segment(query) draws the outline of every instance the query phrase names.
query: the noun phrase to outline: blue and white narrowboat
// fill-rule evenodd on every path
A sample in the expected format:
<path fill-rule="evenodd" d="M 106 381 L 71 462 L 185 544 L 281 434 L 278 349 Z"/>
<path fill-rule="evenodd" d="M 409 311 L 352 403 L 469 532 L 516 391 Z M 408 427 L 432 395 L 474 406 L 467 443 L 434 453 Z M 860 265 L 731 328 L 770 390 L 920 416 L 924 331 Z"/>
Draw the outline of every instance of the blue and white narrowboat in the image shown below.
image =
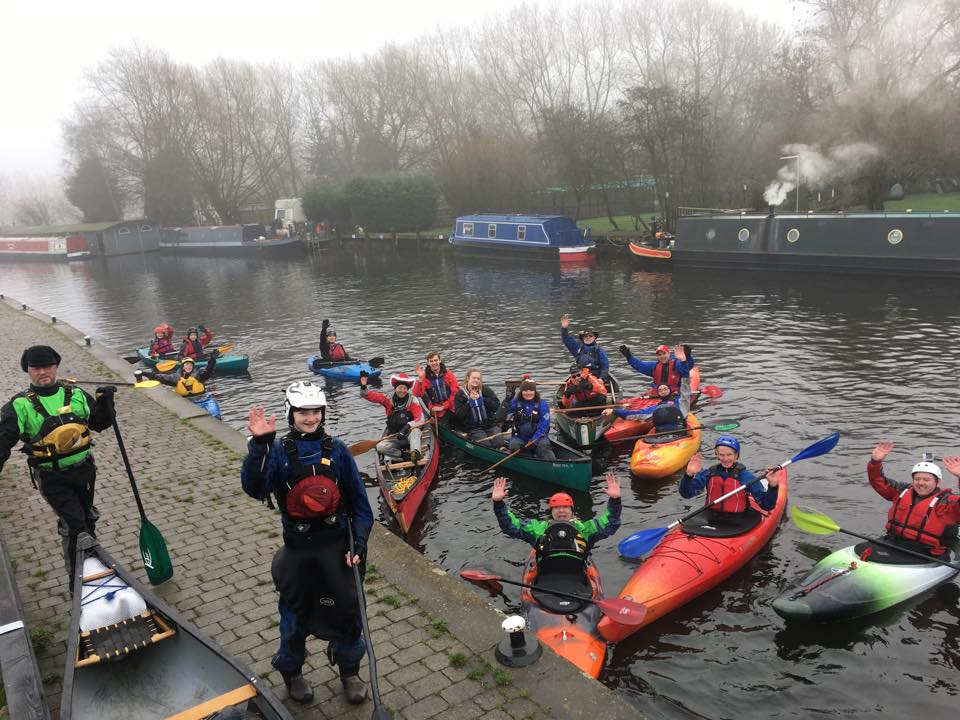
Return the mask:
<path fill-rule="evenodd" d="M 580 229 L 571 218 L 551 215 L 481 214 L 458 216 L 448 242 L 454 247 L 460 249 L 508 254 L 521 253 L 542 259 L 558 259 L 562 261 L 583 260 L 590 257 L 595 248 L 589 229 Z"/>

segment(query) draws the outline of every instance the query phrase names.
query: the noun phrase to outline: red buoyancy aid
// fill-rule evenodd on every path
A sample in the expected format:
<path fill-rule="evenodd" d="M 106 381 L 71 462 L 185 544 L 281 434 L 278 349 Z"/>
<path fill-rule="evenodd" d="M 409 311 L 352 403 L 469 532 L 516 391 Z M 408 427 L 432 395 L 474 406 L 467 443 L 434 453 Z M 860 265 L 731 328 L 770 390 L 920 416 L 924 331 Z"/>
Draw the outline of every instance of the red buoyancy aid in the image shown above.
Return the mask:
<path fill-rule="evenodd" d="M 706 485 L 707 497 L 706 502 L 709 504 L 726 494 L 740 487 L 739 476 L 743 466 L 737 463 L 728 470 L 729 476 L 725 477 L 719 474 L 720 465 L 715 465 L 710 470 L 711 474 Z M 746 489 L 722 501 L 719 505 L 714 505 L 712 509 L 716 511 L 732 513 L 746 511 L 749 507 Z"/>
<path fill-rule="evenodd" d="M 202 356 L 204 352 L 203 346 L 200 340 L 192 340 L 188 338 L 184 338 L 182 347 L 180 353 L 182 357 L 189 357 L 198 358 Z"/>
<path fill-rule="evenodd" d="M 149 355 L 158 355 L 172 353 L 176 351 L 176 349 L 171 341 L 166 336 L 158 339 L 156 338 L 152 341 L 149 350 Z"/>
<path fill-rule="evenodd" d="M 328 346 L 328 351 L 329 359 L 338 361 L 347 359 L 347 354 L 342 344 L 338 343 L 333 344 Z"/>
<path fill-rule="evenodd" d="M 681 376 L 679 372 L 676 368 L 676 359 L 670 358 L 667 363 L 658 363 L 654 369 L 652 375 L 654 386 L 665 384 L 670 387 L 672 391 L 677 392 L 680 390 L 681 380 Z"/>
<path fill-rule="evenodd" d="M 299 458 L 296 442 L 289 436 L 282 439 L 282 444 L 291 466 L 291 475 L 286 483 L 282 482 L 275 484 L 274 491 L 277 496 L 280 512 L 296 522 L 326 520 L 332 519 L 339 507 L 341 496 L 337 478 L 332 468 L 330 458 L 332 443 L 328 437 L 324 439 L 321 457 L 317 463 L 304 466 Z"/>
<path fill-rule="evenodd" d="M 936 507 L 942 498 L 951 495 L 950 491 L 935 492 L 924 498 L 917 500 L 912 487 L 908 487 L 900 493 L 888 512 L 887 532 L 892 535 L 907 540 L 917 541 L 934 549 L 933 554 L 943 554 L 946 545 L 952 545 L 957 540 L 957 526 L 946 522 L 945 518 L 935 512 Z"/>
<path fill-rule="evenodd" d="M 606 396 L 607 390 L 602 380 L 591 374 L 586 377 L 590 383 L 590 389 L 585 392 L 579 389 L 579 384 L 583 376 L 578 373 L 569 377 L 564 386 L 564 391 L 562 395 L 561 404 L 564 408 L 570 408 L 576 402 L 583 402 L 601 396 Z M 565 392 L 572 387 L 577 389 L 572 396 L 568 396 Z"/>

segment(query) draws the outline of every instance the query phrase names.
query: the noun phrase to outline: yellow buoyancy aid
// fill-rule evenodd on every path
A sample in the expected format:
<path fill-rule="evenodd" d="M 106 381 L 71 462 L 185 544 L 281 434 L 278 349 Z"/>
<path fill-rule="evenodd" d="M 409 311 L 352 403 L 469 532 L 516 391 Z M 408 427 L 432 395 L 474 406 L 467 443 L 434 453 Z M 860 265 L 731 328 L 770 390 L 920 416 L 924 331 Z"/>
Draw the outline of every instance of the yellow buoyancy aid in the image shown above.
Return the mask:
<path fill-rule="evenodd" d="M 31 391 L 24 395 L 35 415 L 35 420 L 29 424 L 38 429 L 32 434 L 25 433 L 23 437 L 25 444 L 24 450 L 30 457 L 31 464 L 58 468 L 64 459 L 86 452 L 91 444 L 90 430 L 85 420 L 77 415 L 72 404 L 73 387 L 63 386 L 64 397 L 63 405 L 52 412 L 45 407 L 37 394 Z"/>
<path fill-rule="evenodd" d="M 188 397 L 200 395 L 205 392 L 205 387 L 202 382 L 192 377 L 180 377 L 178 381 L 175 389 L 178 394 L 184 397 Z"/>

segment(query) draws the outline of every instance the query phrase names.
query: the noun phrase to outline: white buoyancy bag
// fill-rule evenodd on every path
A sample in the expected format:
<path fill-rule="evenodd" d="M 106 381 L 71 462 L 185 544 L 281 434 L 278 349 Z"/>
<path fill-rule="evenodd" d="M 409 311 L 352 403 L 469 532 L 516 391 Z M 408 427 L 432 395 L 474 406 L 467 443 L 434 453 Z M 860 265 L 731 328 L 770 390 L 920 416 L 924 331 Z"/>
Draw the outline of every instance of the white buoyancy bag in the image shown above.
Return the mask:
<path fill-rule="evenodd" d="M 91 630 L 114 624 L 141 614 L 147 609 L 146 603 L 141 595 L 127 585 L 119 576 L 113 573 L 83 582 L 81 606 L 80 625 L 81 631 Z M 92 557 L 84 559 L 83 578 L 95 576 L 109 569 L 97 557 Z"/>

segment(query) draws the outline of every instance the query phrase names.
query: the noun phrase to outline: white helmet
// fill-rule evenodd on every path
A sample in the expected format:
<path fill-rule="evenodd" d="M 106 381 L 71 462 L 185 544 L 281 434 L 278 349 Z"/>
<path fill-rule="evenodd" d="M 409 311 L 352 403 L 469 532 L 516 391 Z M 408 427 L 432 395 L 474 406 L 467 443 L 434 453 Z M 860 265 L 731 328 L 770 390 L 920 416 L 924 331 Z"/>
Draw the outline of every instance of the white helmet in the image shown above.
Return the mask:
<path fill-rule="evenodd" d="M 938 481 L 942 481 L 942 472 L 940 467 L 935 463 L 927 461 L 921 461 L 914 465 L 911 472 L 911 476 L 919 472 L 929 473 L 936 477 Z"/>
<path fill-rule="evenodd" d="M 325 409 L 327 405 L 325 395 L 320 386 L 308 381 L 299 381 L 292 384 L 286 389 L 284 411 L 289 425 L 293 426 L 293 409 L 314 409 L 319 408 L 323 410 L 321 417 L 321 425 L 325 419 Z"/>

